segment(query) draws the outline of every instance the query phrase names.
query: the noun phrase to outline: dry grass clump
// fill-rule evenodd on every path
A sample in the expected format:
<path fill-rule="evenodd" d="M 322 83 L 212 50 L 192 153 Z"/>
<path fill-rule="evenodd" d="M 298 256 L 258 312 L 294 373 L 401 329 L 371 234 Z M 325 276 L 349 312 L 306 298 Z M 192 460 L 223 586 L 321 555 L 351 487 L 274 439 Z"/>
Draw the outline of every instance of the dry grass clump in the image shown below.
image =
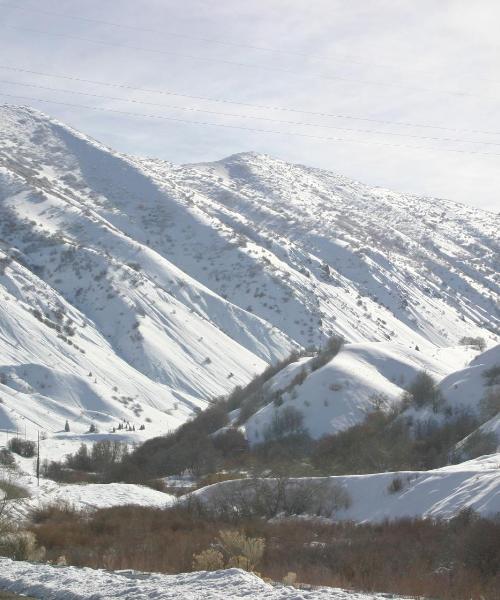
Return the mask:
<path fill-rule="evenodd" d="M 32 531 L 12 531 L 6 532 L 0 535 L 0 555 L 14 560 L 25 561 L 41 561 L 45 556 L 45 549 L 37 545 L 36 537 Z"/>
<path fill-rule="evenodd" d="M 261 561 L 265 550 L 265 541 L 261 538 L 250 538 L 244 532 L 235 530 L 220 530 L 218 539 L 214 545 L 198 554 L 195 554 L 193 558 L 193 568 L 197 570 L 216 570 L 224 568 L 240 568 L 245 570 L 254 572 Z"/>
<path fill-rule="evenodd" d="M 6 557 L 16 560 L 29 560 L 36 561 L 43 560 L 45 553 L 45 549 L 37 545 L 36 535 L 31 531 L 23 530 L 11 517 L 9 510 L 9 506 L 12 501 L 29 496 L 28 491 L 24 488 L 13 483 L 9 480 L 0 480 L 0 556 Z"/>

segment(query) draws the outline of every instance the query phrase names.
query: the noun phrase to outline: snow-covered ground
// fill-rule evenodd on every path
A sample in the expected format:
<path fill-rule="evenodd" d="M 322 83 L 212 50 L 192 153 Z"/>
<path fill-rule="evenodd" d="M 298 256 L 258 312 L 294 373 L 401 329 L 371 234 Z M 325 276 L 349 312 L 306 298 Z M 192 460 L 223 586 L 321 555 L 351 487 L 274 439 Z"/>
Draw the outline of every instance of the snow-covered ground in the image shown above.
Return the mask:
<path fill-rule="evenodd" d="M 429 354 L 394 343 L 384 342 L 348 344 L 328 363 L 314 371 L 310 369 L 311 358 L 302 358 L 288 366 L 265 384 L 270 394 L 288 387 L 299 372 L 306 371 L 305 380 L 283 395 L 283 402 L 279 408 L 271 401 L 251 417 L 243 427 L 251 441 L 259 441 L 276 413 L 291 405 L 302 412 L 306 429 L 314 436 L 345 428 L 361 420 L 380 398 L 389 405 L 400 400 L 404 386 L 422 369 L 442 380 L 441 389 L 453 408 L 464 406 L 467 410 L 478 411 L 481 399 L 488 388 L 483 372 L 495 364 L 500 364 L 500 345 L 481 354 L 469 347 L 435 349 Z M 500 513 L 500 454 L 428 472 L 385 473 L 369 475 L 304 479 L 301 484 L 314 486 L 328 481 L 335 486 L 339 485 L 347 491 L 352 500 L 350 508 L 336 513 L 335 518 L 363 521 L 406 516 L 429 516 L 450 517 L 469 505 L 482 514 Z M 16 458 L 20 471 L 15 480 L 29 491 L 31 497 L 12 503 L 11 510 L 18 519 L 25 519 L 33 508 L 63 502 L 80 509 L 92 509 L 129 504 L 160 507 L 171 505 L 175 500 L 173 496 L 141 486 L 126 484 L 61 485 L 42 478 L 39 486 L 33 474 L 35 459 Z M 108 437 L 132 444 L 146 439 L 144 432 L 120 432 L 111 435 L 103 433 L 90 434 L 58 433 L 41 442 L 41 459 L 59 460 L 84 442 L 91 443 Z M 194 492 L 197 497 L 210 500 L 212 494 L 229 494 L 237 483 L 226 482 Z M 387 488 L 396 476 L 404 483 L 401 491 L 391 494 Z M 482 430 L 498 432 L 498 416 L 483 426 Z M 466 364 L 464 368 L 453 371 L 453 366 Z"/>
<path fill-rule="evenodd" d="M 147 487 L 132 484 L 112 483 L 110 484 L 91 484 L 55 486 L 24 500 L 19 500 L 12 504 L 11 513 L 16 519 L 22 519 L 29 516 L 33 509 L 54 505 L 66 505 L 80 511 L 131 505 L 160 508 L 164 508 L 173 504 L 176 500 L 174 496 L 157 491 Z"/>
<path fill-rule="evenodd" d="M 346 508 L 335 509 L 331 514 L 323 514 L 328 518 L 358 522 L 375 522 L 407 517 L 422 518 L 442 518 L 447 519 L 457 515 L 462 509 L 471 508 L 484 516 L 500 515 L 500 452 L 459 464 L 428 471 L 406 471 L 394 473 L 381 473 L 364 475 L 300 478 L 291 479 L 288 485 L 317 489 L 319 493 L 325 495 L 324 505 L 328 508 L 328 494 L 332 495 L 337 494 L 340 488 L 348 494 L 351 504 Z M 193 492 L 192 496 L 207 504 L 215 506 L 222 500 L 240 497 L 239 490 L 246 490 L 245 493 L 251 495 L 255 489 L 254 482 L 247 480 L 234 480 L 215 484 Z M 389 487 L 395 478 L 401 479 L 401 490 L 392 492 Z M 273 480 L 266 480 L 272 485 Z"/>
<path fill-rule="evenodd" d="M 7 479 L 27 490 L 29 496 L 21 499 L 10 501 L 8 505 L 8 513 L 17 522 L 29 519 L 33 510 L 52 505 L 66 505 L 80 511 L 128 505 L 163 508 L 170 506 L 176 501 L 175 496 L 152 489 L 146 486 L 121 483 L 99 484 L 61 484 L 42 478 L 38 484 L 36 477 L 25 472 L 19 471 Z M 0 470 L 0 479 L 6 474 Z"/>
<path fill-rule="evenodd" d="M 128 571 L 112 572 L 85 568 L 65 567 L 55 567 L 47 565 L 13 561 L 0 558 L 0 589 L 26 594 L 36 598 L 58 600 L 114 600 L 166 600 L 170 599 L 197 600 L 227 600 L 231 599 L 260 600 L 379 600 L 396 597 L 391 595 L 370 593 L 358 593 L 330 588 L 317 588 L 313 590 L 301 590 L 290 587 L 270 585 L 253 574 L 237 569 L 209 572 L 198 572 L 174 575 L 166 575 Z"/>
<path fill-rule="evenodd" d="M 408 351 L 418 346 L 429 359 L 438 347 L 454 347 L 462 336 L 483 336 L 489 347 L 498 341 L 498 282 L 495 278 L 499 223 L 497 215 L 447 201 L 421 198 L 366 186 L 334 174 L 250 153 L 233 156 L 213 164 L 174 166 L 164 161 L 123 156 L 31 108 L 0 106 L 0 430 L 20 431 L 33 438 L 40 429 L 60 445 L 74 438 L 58 436 L 68 419 L 73 434 L 82 435 L 93 421 L 103 433 L 122 422 L 147 426 L 137 439 L 154 436 L 177 427 L 211 399 L 249 381 L 271 361 L 285 356 L 293 347 L 320 344 L 333 333 L 343 334 L 349 342 L 392 342 Z M 356 398 L 345 399 L 353 415 L 363 406 Z M 390 392 L 397 391 L 377 376 L 376 385 Z M 465 358 L 459 357 L 452 371 L 465 367 Z"/>

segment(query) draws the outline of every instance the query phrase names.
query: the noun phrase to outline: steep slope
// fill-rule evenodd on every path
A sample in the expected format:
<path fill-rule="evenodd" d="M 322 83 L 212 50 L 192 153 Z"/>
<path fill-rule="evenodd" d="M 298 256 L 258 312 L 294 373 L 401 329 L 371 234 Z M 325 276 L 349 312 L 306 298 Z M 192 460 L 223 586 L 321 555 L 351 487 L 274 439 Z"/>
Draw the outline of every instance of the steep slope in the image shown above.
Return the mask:
<path fill-rule="evenodd" d="M 465 369 L 451 374 L 440 382 L 440 387 L 443 394 L 447 399 L 449 404 L 456 409 L 470 411 L 480 416 L 483 423 L 479 429 L 482 434 L 490 434 L 500 445 L 500 344 L 478 355 Z M 473 434 L 462 441 L 459 447 L 467 447 L 467 442 L 471 440 Z"/>
<path fill-rule="evenodd" d="M 109 425 L 118 419 L 153 422 L 152 429 L 157 432 L 175 427 L 212 397 L 226 393 L 236 385 L 245 383 L 269 361 L 285 356 L 293 346 L 287 337 L 260 319 L 229 303 L 186 275 L 164 257 L 136 240 L 105 218 L 109 211 L 116 217 L 129 212 L 127 207 L 145 201 L 166 203 L 168 199 L 142 173 L 96 143 L 31 110 L 4 108 L 0 113 L 1 142 L 0 159 L 0 281 L 2 297 L 0 316 L 1 428 L 24 430 L 25 423 L 51 431 L 60 429 L 67 417 L 81 431 L 94 419 Z"/>
<path fill-rule="evenodd" d="M 396 342 L 395 353 L 417 346 L 429 356 L 437 346 L 450 346 L 463 336 L 483 336 L 490 346 L 496 341 L 499 321 L 495 306 L 499 291 L 494 264 L 498 229 L 495 215 L 448 202 L 419 198 L 373 189 L 328 173 L 253 154 L 235 155 L 217 163 L 177 167 L 163 161 L 123 156 L 30 108 L 2 106 L 0 110 L 0 335 L 0 428 L 58 431 L 68 418 L 79 434 L 94 420 L 108 428 L 119 419 L 137 423 L 147 421 L 148 436 L 176 426 L 212 398 L 226 393 L 296 347 L 322 343 L 333 333 L 340 333 L 352 342 Z"/>
<path fill-rule="evenodd" d="M 417 197 L 366 186 L 324 171 L 286 163 L 268 156 L 247 153 L 229 157 L 216 163 L 173 167 L 160 161 L 143 160 L 139 162 L 183 207 L 215 225 L 228 244 L 218 247 L 211 238 L 194 252 L 176 252 L 176 262 L 210 288 L 254 312 L 285 331 L 302 345 L 317 344 L 333 332 L 343 334 L 350 341 L 381 341 L 394 340 L 420 345 L 426 340 L 442 346 L 453 345 L 468 332 L 495 341 L 499 326 L 498 299 L 498 216 L 448 201 Z"/>

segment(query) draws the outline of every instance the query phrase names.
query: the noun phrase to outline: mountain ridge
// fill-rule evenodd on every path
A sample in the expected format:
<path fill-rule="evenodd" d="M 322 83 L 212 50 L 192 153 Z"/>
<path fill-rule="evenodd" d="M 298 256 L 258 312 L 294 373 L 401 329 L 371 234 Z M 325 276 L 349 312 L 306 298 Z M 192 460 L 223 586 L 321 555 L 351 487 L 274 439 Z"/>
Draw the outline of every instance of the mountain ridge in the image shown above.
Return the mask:
<path fill-rule="evenodd" d="M 0 406 L 0 428 L 13 428 L 24 420 L 16 413 L 15 394 L 26 394 L 25 402 L 37 415 L 37 425 L 56 430 L 61 418 L 78 422 L 82 431 L 95 419 L 106 429 L 119 419 L 140 421 L 149 418 L 148 435 L 174 428 L 216 396 L 224 395 L 294 349 L 323 345 L 330 335 L 339 334 L 352 342 L 393 342 L 422 350 L 455 345 L 462 336 L 484 337 L 488 346 L 498 341 L 498 283 L 495 271 L 496 221 L 490 213 L 448 201 L 440 201 L 445 208 L 434 206 L 432 200 L 370 187 L 326 171 L 285 162 L 252 152 L 233 155 L 217 162 L 178 166 L 161 160 L 123 155 L 39 112 L 25 107 L 0 106 L 0 281 L 1 397 L 7 398 L 8 410 Z M 73 409 L 68 409 L 68 396 L 73 398 Z M 57 355 L 59 368 L 49 358 Z"/>

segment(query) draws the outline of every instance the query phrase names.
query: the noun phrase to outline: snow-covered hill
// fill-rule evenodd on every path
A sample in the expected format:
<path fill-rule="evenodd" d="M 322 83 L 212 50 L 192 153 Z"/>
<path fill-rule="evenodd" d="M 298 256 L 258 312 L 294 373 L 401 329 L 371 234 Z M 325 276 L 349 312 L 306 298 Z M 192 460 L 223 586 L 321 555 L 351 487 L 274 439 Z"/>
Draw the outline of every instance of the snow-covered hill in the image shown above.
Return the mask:
<path fill-rule="evenodd" d="M 263 369 L 267 361 L 285 356 L 294 345 L 286 336 L 261 319 L 228 302 L 188 276 L 164 256 L 132 236 L 126 226 L 121 230 L 113 220 L 130 219 L 141 203 L 166 205 L 170 199 L 138 169 L 90 140 L 30 110 L 3 108 L 0 113 L 0 262 L 1 266 L 0 355 L 0 428 L 23 429 L 26 423 L 52 432 L 62 428 L 67 418 L 75 430 L 84 431 L 92 419 L 105 428 L 121 419 L 135 423 L 148 421 L 147 431 L 156 434 L 181 424 L 198 407 L 203 407 L 207 399 L 225 393 Z M 168 226 L 161 225 L 162 235 L 168 235 Z M 159 227 L 160 214 L 151 227 Z"/>
<path fill-rule="evenodd" d="M 484 516 L 492 516 L 500 513 L 500 454 L 496 453 L 459 464 L 428 471 L 408 471 L 393 473 L 377 473 L 365 475 L 355 475 L 290 479 L 286 484 L 291 488 L 316 489 L 319 495 L 325 495 L 323 510 L 320 515 L 340 520 L 359 522 L 377 522 L 402 518 L 437 518 L 450 519 L 468 507 Z M 245 494 L 250 499 L 255 489 L 255 482 L 248 480 L 233 480 L 214 484 L 193 492 L 192 496 L 209 506 L 224 506 L 224 499 L 240 499 Z M 344 506 L 330 509 L 328 499 L 339 495 L 339 488 L 348 500 Z M 390 486 L 396 478 L 401 484 L 396 490 Z M 309 514 L 315 514 L 318 502 L 314 502 L 313 512 Z M 272 486 L 274 480 L 264 480 Z M 308 508 L 304 507 L 304 513 L 308 514 Z"/>
<path fill-rule="evenodd" d="M 499 316 L 495 304 L 500 294 L 496 270 L 498 219 L 494 214 L 448 202 L 410 196 L 372 188 L 323 171 L 285 163 L 263 155 L 241 154 L 213 164 L 174 166 L 164 161 L 123 156 L 30 108 L 0 106 L 0 408 L 0 429 L 57 432 L 67 418 L 76 434 L 84 432 L 92 420 L 105 431 L 119 420 L 145 424 L 148 436 L 176 427 L 210 399 L 245 383 L 269 362 L 284 357 L 295 347 L 322 343 L 335 332 L 352 342 L 395 342 L 391 355 L 417 347 L 429 358 L 438 346 L 454 346 L 462 336 L 482 336 L 490 346 L 498 339 Z M 461 355 L 456 365 L 441 375 L 465 366 Z"/>
<path fill-rule="evenodd" d="M 252 443 L 262 442 L 276 415 L 281 415 L 291 406 L 304 416 L 303 426 L 312 437 L 318 438 L 325 434 L 343 430 L 363 420 L 367 413 L 378 407 L 386 409 L 401 401 L 405 388 L 419 372 L 426 371 L 438 381 L 456 370 L 458 365 L 466 365 L 476 352 L 470 347 L 460 347 L 442 349 L 436 348 L 422 352 L 394 342 L 370 342 L 364 343 L 346 344 L 337 356 L 318 369 L 313 368 L 314 359 L 303 358 L 291 364 L 271 379 L 265 386 L 265 394 L 271 399 L 244 423 L 247 438 Z M 273 398 L 276 392 L 281 392 L 279 407 Z M 482 385 L 476 395 L 476 408 L 481 397 Z"/>
<path fill-rule="evenodd" d="M 19 484 L 31 495 L 8 503 L 5 514 L 16 523 L 21 523 L 31 518 L 34 510 L 50 506 L 69 506 L 78 511 L 88 511 L 119 506 L 139 506 L 161 508 L 165 508 L 174 504 L 176 500 L 174 496 L 140 485 L 120 483 L 96 484 L 77 484 L 61 485 L 50 480 L 41 479 L 40 485 L 37 485 L 36 478 L 25 473 L 16 472 L 16 484 Z"/>

